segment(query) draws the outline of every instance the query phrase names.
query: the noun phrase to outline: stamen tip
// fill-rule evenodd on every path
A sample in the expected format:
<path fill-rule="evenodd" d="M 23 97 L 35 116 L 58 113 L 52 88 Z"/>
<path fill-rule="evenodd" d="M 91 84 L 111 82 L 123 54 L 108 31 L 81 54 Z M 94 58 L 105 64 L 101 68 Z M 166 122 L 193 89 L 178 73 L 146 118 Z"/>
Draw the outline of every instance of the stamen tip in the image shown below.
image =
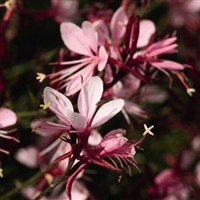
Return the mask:
<path fill-rule="evenodd" d="M 193 88 L 188 88 L 187 91 L 188 95 L 190 96 L 194 95 L 192 94 L 195 93 L 197 91 Z"/>

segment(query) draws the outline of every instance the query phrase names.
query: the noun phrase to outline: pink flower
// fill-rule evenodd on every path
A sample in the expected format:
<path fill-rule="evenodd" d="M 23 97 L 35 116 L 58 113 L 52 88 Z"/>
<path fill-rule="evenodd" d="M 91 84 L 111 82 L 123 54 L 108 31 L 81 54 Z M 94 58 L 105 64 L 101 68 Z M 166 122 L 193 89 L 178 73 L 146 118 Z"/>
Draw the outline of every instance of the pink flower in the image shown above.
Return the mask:
<path fill-rule="evenodd" d="M 15 113 L 11 110 L 6 108 L 0 108 L 0 128 L 6 128 L 6 127 L 14 125 L 17 121 L 17 117 Z"/>
<path fill-rule="evenodd" d="M 107 53 L 104 47 L 102 46 L 98 49 L 98 36 L 91 23 L 87 21 L 82 23 L 82 28 L 80 28 L 76 25 L 70 22 L 61 24 L 61 36 L 63 40 L 65 45 L 72 51 L 83 56 L 83 59 L 71 61 L 62 62 L 58 64 L 71 66 L 60 71 L 56 73 L 49 74 L 48 76 L 51 80 L 51 84 L 59 82 L 58 89 L 66 88 L 67 95 L 71 95 L 75 93 L 80 90 L 85 83 L 91 78 L 96 68 L 98 71 L 102 71 L 105 67 L 108 57 Z M 41 81 L 45 78 L 39 73 L 37 78 Z"/>
<path fill-rule="evenodd" d="M 111 88 L 111 96 L 114 98 L 121 98 L 123 99 L 125 103 L 124 106 L 124 110 L 128 113 L 133 116 L 137 116 L 146 118 L 147 116 L 145 112 L 142 108 L 141 106 L 134 102 L 134 95 L 138 90 L 140 86 L 141 82 L 141 81 L 131 74 L 127 74 Z M 127 120 L 128 121 L 129 121 L 128 117 Z"/>
<path fill-rule="evenodd" d="M 153 185 L 152 188 L 152 192 L 154 191 L 159 198 L 160 196 L 160 199 L 165 200 L 175 199 L 188 200 L 190 199 L 190 187 L 184 182 L 184 178 L 181 177 L 181 175 L 174 171 L 170 169 L 165 169 L 156 176 L 155 181 L 155 190 L 153 190 Z"/>
<path fill-rule="evenodd" d="M 184 65 L 178 63 L 173 61 L 160 59 L 157 59 L 158 56 L 165 54 L 171 54 L 177 52 L 176 48 L 178 45 L 174 43 L 177 39 L 176 37 L 172 37 L 172 38 L 165 39 L 161 41 L 155 43 L 151 45 L 141 52 L 142 53 L 138 55 L 140 56 L 135 58 L 137 59 L 141 59 L 139 57 L 141 56 L 143 60 L 150 64 L 159 69 L 180 70 L 182 70 L 185 68 Z"/>
<path fill-rule="evenodd" d="M 155 35 L 156 29 L 155 25 L 151 20 L 143 19 L 145 20 L 141 20 L 139 26 L 139 34 L 137 43 L 137 47 L 139 48 L 144 47 L 148 45 L 150 40 L 153 35 L 154 33 Z"/>
<path fill-rule="evenodd" d="M 73 182 L 77 176 L 89 163 L 93 163 L 107 168 L 115 171 L 120 172 L 125 169 L 130 175 L 131 172 L 130 165 L 135 165 L 133 166 L 137 167 L 133 156 L 135 155 L 135 150 L 134 146 L 137 144 L 129 142 L 128 143 L 128 139 L 124 137 L 124 135 L 126 131 L 122 129 L 115 129 L 117 130 L 110 131 L 102 140 L 96 147 L 92 147 L 92 148 L 87 144 L 85 143 L 83 144 L 85 153 L 79 157 L 80 162 L 77 163 L 76 171 L 69 177 L 66 188 L 67 194 L 70 200 L 71 200 L 71 187 Z M 106 158 L 108 158 L 111 162 L 112 163 L 107 162 Z"/>
<path fill-rule="evenodd" d="M 128 21 L 128 17 L 125 11 L 125 7 L 119 7 L 112 16 L 110 24 L 110 28 L 111 36 L 109 36 L 109 31 L 105 23 L 100 19 L 94 22 L 93 24 L 97 32 L 100 39 L 101 44 L 105 46 L 106 42 L 110 44 L 110 49 L 112 59 L 113 58 L 117 58 L 117 57 L 121 59 L 121 57 L 119 54 L 122 48 L 120 46 L 123 40 L 122 40 L 125 35 L 126 30 Z M 155 29 L 156 29 L 154 24 L 151 20 L 147 20 L 145 19 L 146 20 L 141 20 L 139 23 L 139 31 L 138 36 L 137 47 L 140 48 L 148 45 L 151 37 L 155 33 Z"/>
<path fill-rule="evenodd" d="M 15 159 L 22 164 L 30 168 L 34 168 L 34 167 L 38 166 L 39 161 L 38 157 L 39 159 L 39 153 L 37 149 L 33 146 L 29 146 L 26 148 L 22 148 L 18 149 L 18 150 L 15 155 Z"/>
<path fill-rule="evenodd" d="M 126 28 L 126 25 L 128 21 L 128 18 L 125 12 L 125 9 L 123 7 L 119 7 L 115 12 L 112 17 L 110 25 L 110 28 L 112 36 L 112 42 L 115 44 L 119 44 L 121 38 L 124 36 Z"/>
<path fill-rule="evenodd" d="M 103 82 L 99 77 L 95 76 L 90 79 L 83 87 L 79 95 L 77 104 L 79 112 L 75 112 L 72 104 L 70 100 L 65 96 L 56 90 L 49 87 L 45 87 L 43 95 L 45 104 L 47 104 L 49 109 L 56 114 L 58 118 L 62 121 L 67 130 L 72 129 L 82 132 L 87 132 L 92 129 L 101 125 L 107 121 L 119 112 L 123 108 L 124 102 L 123 100 L 119 99 L 108 102 L 103 105 L 97 110 L 97 105 L 100 100 L 102 96 L 103 90 Z M 64 125 L 56 125 L 52 123 L 51 128 L 54 126 L 59 129 L 59 127 Z M 47 123 L 45 123 L 45 127 L 48 128 Z"/>
<path fill-rule="evenodd" d="M 111 131 L 108 133 L 106 135 L 102 140 L 95 148 L 99 155 L 103 157 L 122 159 L 123 161 L 123 159 L 131 163 L 134 161 L 132 159 L 136 152 L 135 151 L 134 144 L 127 141 L 129 140 L 125 137 L 124 136 L 126 132 L 125 130 L 121 129 L 117 129 L 112 131 Z"/>
<path fill-rule="evenodd" d="M 11 110 L 6 108 L 0 108 L 0 137 L 7 139 L 14 140 L 15 142 L 19 142 L 19 140 L 12 136 L 8 136 L 7 134 L 8 134 L 15 131 L 16 129 L 9 130 L 9 131 L 3 129 L 13 125 L 17 122 L 17 117 L 15 113 Z M 8 154 L 9 154 L 9 151 L 5 150 L 0 148 L 0 152 L 2 152 Z"/>

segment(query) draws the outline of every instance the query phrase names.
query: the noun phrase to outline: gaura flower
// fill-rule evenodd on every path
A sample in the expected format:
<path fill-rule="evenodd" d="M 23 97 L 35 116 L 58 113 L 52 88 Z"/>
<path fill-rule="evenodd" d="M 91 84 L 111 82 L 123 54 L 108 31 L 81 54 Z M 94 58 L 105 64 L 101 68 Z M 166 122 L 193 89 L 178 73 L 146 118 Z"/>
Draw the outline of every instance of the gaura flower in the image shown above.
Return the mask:
<path fill-rule="evenodd" d="M 131 34 L 127 36 L 126 31 L 127 27 L 129 27 L 128 22 L 129 20 L 124 7 L 119 7 L 112 16 L 110 24 L 110 31 L 111 35 L 109 35 L 109 31 L 106 24 L 105 25 L 104 21 L 100 19 L 94 22 L 93 25 L 98 34 L 100 44 L 104 45 L 109 44 L 110 55 L 113 59 L 114 58 L 122 59 L 122 56 L 120 55 L 124 48 L 122 44 L 123 40 L 123 37 L 125 37 L 125 40 L 129 40 L 131 36 Z M 137 48 L 140 48 L 148 45 L 150 40 L 150 39 L 155 32 L 156 29 L 154 23 L 150 20 L 144 19 L 146 20 L 143 20 L 139 21 L 139 27 L 137 44 Z M 130 40 L 128 46 L 131 46 L 131 40 Z"/>
<path fill-rule="evenodd" d="M 177 49 L 176 49 L 178 45 L 174 42 L 178 39 L 175 37 L 171 37 L 154 43 L 138 54 L 138 57 L 136 57 L 136 61 L 138 59 L 148 63 L 155 67 L 159 69 L 178 70 L 182 70 L 186 67 L 185 66 L 176 62 L 168 60 L 161 59 L 157 58 L 159 56 L 165 54 L 171 54 L 177 52 Z"/>
<path fill-rule="evenodd" d="M 3 129 L 13 125 L 17 122 L 17 118 L 16 114 L 11 110 L 6 108 L 1 107 L 3 108 L 0 108 L 0 137 L 3 138 L 15 141 L 15 142 L 19 142 L 19 140 L 12 136 L 8 135 L 8 134 L 13 132 L 17 129 L 8 130 L 5 130 Z M 3 152 L 1 153 L 9 154 L 9 151 L 4 149 L 0 148 L 0 153 Z M 3 177 L 3 170 L 0 166 L 0 177 Z M 0 163 L 1 165 L 1 160 Z"/>
<path fill-rule="evenodd" d="M 77 108 L 78 106 L 78 112 L 75 112 L 72 104 L 70 100 L 66 96 L 52 88 L 46 87 L 43 92 L 44 102 L 48 104 L 48 108 L 57 115 L 58 118 L 62 121 L 64 125 L 51 123 L 51 129 L 54 127 L 60 129 L 66 128 L 66 130 L 75 130 L 79 132 L 87 132 L 94 128 L 95 128 L 101 125 L 117 114 L 124 106 L 124 100 L 120 99 L 110 101 L 104 104 L 97 110 L 98 103 L 102 97 L 103 89 L 103 83 L 101 79 L 97 76 L 90 79 L 82 88 L 78 97 Z M 44 128 L 48 129 L 49 122 L 44 122 L 44 126 L 40 124 L 40 128 Z"/>
<path fill-rule="evenodd" d="M 61 65 L 68 65 L 69 67 L 55 73 L 47 75 L 51 80 L 51 84 L 58 83 L 58 89 L 66 88 L 66 93 L 68 96 L 73 94 L 80 90 L 85 83 L 92 77 L 96 67 L 98 71 L 102 71 L 105 67 L 108 57 L 106 50 L 103 46 L 98 47 L 98 37 L 97 33 L 92 25 L 89 21 L 82 22 L 82 28 L 80 28 L 76 25 L 70 22 L 62 23 L 61 26 L 61 36 L 64 42 L 68 49 L 74 52 L 83 56 L 83 58 L 79 60 L 69 61 L 58 63 Z M 41 76 L 41 73 L 39 73 L 37 79 L 42 80 L 44 79 L 44 76 Z"/>
<path fill-rule="evenodd" d="M 124 100 L 125 104 L 124 103 L 124 108 L 123 110 L 125 111 L 124 116 L 127 113 L 133 116 L 137 116 L 146 118 L 147 116 L 144 110 L 138 104 L 134 102 L 134 95 L 138 90 L 138 89 L 140 86 L 141 81 L 131 74 L 127 74 L 111 88 L 104 94 L 110 96 L 113 98 L 120 98 Z M 128 116 L 125 116 L 127 120 L 128 124 L 130 121 L 128 117 Z"/>
<path fill-rule="evenodd" d="M 116 167 L 118 165 L 114 162 L 113 158 L 116 158 L 120 163 L 122 169 L 123 167 L 123 162 L 124 162 L 126 166 L 129 167 L 129 164 L 131 164 L 135 166 L 135 161 L 133 157 L 135 154 L 136 153 L 135 148 L 135 144 L 127 141 L 129 140 L 125 137 L 124 136 L 126 132 L 125 130 L 121 129 L 115 129 L 117 130 L 113 130 L 106 134 L 106 135 L 102 140 L 95 148 L 95 149 L 98 153 L 99 156 L 103 158 L 108 158 L 113 162 Z M 128 172 L 130 173 L 130 169 L 128 168 Z"/>
<path fill-rule="evenodd" d="M 12 136 L 11 136 L 6 135 L 13 132 L 17 129 L 13 129 L 8 131 L 9 130 L 5 130 L 3 129 L 13 125 L 17 122 L 17 117 L 15 113 L 11 110 L 6 108 L 0 108 L 0 137 L 3 138 L 11 140 L 14 140 L 15 142 L 19 142 L 19 140 Z M 0 148 L 0 152 L 2 152 L 8 154 L 10 153 L 6 150 Z"/>
<path fill-rule="evenodd" d="M 173 199 L 177 199 L 186 200 L 191 199 L 191 189 L 189 185 L 185 182 L 185 178 L 181 176 L 181 174 L 171 169 L 166 169 L 162 171 L 156 176 L 156 177 L 154 181 L 155 183 L 153 187 L 153 184 L 151 188 L 150 189 L 151 194 L 152 192 L 152 197 L 156 196 L 157 197 L 160 199 L 166 200 Z M 153 198 L 151 199 L 155 199 L 157 198 Z"/>

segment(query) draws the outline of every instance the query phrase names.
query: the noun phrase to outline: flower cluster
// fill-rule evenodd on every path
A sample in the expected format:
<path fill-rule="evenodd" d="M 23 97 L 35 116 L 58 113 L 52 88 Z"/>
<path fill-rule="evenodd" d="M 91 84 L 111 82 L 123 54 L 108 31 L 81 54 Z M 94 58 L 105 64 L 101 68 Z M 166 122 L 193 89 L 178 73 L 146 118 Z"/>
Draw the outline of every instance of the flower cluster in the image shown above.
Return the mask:
<path fill-rule="evenodd" d="M 120 181 L 125 172 L 131 176 L 135 170 L 141 172 L 146 170 L 148 179 L 151 183 L 146 194 L 151 199 L 173 199 L 188 200 L 197 194 L 190 184 L 198 188 L 200 184 L 200 165 L 196 158 L 200 148 L 198 133 L 193 134 L 193 144 L 187 149 L 178 154 L 178 158 L 169 153 L 163 154 L 169 166 L 158 172 L 161 167 L 157 162 L 157 157 L 152 163 L 151 152 L 147 151 L 143 154 L 141 146 L 148 135 L 154 136 L 154 125 L 148 126 L 153 120 L 157 131 L 169 132 L 167 128 L 161 129 L 163 124 L 170 127 L 175 126 L 186 132 L 190 129 L 184 124 L 188 119 L 183 112 L 189 104 L 172 91 L 177 89 L 175 83 L 180 82 L 191 97 L 196 91 L 187 77 L 191 75 L 194 77 L 196 89 L 199 90 L 199 71 L 192 66 L 195 61 L 184 64 L 179 62 L 176 56 L 180 44 L 178 34 L 170 29 L 175 26 L 178 28 L 186 25 L 187 34 L 191 34 L 192 30 L 188 31 L 190 23 L 198 24 L 192 17 L 198 16 L 199 4 L 193 0 L 183 0 L 182 6 L 176 7 L 181 4 L 177 1 L 159 2 L 155 0 L 148 0 L 135 1 L 123 0 L 115 12 L 109 7 L 109 3 L 113 1 L 95 3 L 84 7 L 84 3 L 77 0 L 52 0 L 50 8 L 43 11 L 37 10 L 26 10 L 26 5 L 20 1 L 14 0 L 8 0 L 4 3 L 0 3 L 0 7 L 7 8 L 0 27 L 0 92 L 4 97 L 2 104 L 7 107 L 17 110 L 17 114 L 4 107 L 0 108 L 0 138 L 20 142 L 16 138 L 10 135 L 17 129 L 7 128 L 13 125 L 19 120 L 19 127 L 25 127 L 25 131 L 20 131 L 18 136 L 22 136 L 21 145 L 14 154 L 17 165 L 22 164 L 31 169 L 39 169 L 38 173 L 23 183 L 21 178 L 15 178 L 16 191 L 7 193 L 0 198 L 7 199 L 18 190 L 24 198 L 31 200 L 47 199 L 56 200 L 67 199 L 72 200 L 76 199 L 80 200 L 93 199 L 93 188 L 86 187 L 85 181 L 94 179 L 86 175 L 95 168 L 95 173 L 102 168 L 116 172 Z M 42 48 L 38 48 L 41 52 L 37 54 L 36 65 L 35 61 L 28 64 L 38 75 L 32 79 L 33 89 L 27 85 L 29 81 L 27 63 L 11 68 L 14 73 L 10 73 L 10 68 L 4 69 L 7 64 L 6 56 L 6 49 L 9 36 L 7 36 L 7 24 L 11 23 L 12 31 L 8 31 L 8 35 L 15 32 L 10 20 L 15 12 L 20 15 L 30 16 L 26 19 L 15 17 L 25 28 L 30 20 L 38 23 L 41 29 L 46 17 L 52 23 L 59 27 L 58 32 L 59 41 L 63 43 L 61 49 L 42 53 Z M 169 27 L 158 27 L 155 18 L 147 19 L 157 6 L 149 8 L 150 3 L 155 5 L 155 1 L 163 9 L 169 8 L 175 20 L 168 19 Z M 173 152 L 173 145 L 168 136 L 162 144 L 160 144 L 159 133 L 153 139 L 169 151 Z M 10 81 L 9 86 L 13 90 L 7 91 L 6 86 L 7 77 L 15 77 L 16 73 L 21 77 L 14 82 Z M 10 147 L 1 142 L 0 153 L 9 155 Z M 143 149 L 152 148 L 154 155 L 157 146 L 150 141 Z M 6 169 L 3 176 L 1 165 L 2 159 L 0 159 L 0 177 L 5 177 L 10 168 Z M 133 189 L 125 198 L 130 199 L 134 195 L 139 199 Z M 44 75 L 42 65 L 48 63 L 48 72 Z M 191 60 L 195 57 L 192 53 L 181 61 Z M 183 123 L 176 122 L 178 117 L 183 118 Z M 195 167 L 194 173 L 187 173 L 193 166 Z M 165 77 L 170 88 L 165 88 Z M 32 110 L 25 112 L 20 110 L 25 108 Z M 34 96 L 35 90 L 41 98 Z M 194 120 L 198 118 L 198 114 L 192 116 Z M 146 182 L 146 176 L 139 184 Z M 187 12 L 188 22 L 183 13 Z M 148 105 L 156 103 L 156 108 Z M 139 167 L 141 160 L 145 166 Z M 28 130 L 27 136 L 21 135 Z M 191 25 L 194 31 L 199 30 Z M 23 85 L 22 92 L 18 89 Z M 144 131 L 138 128 L 144 126 Z M 14 99 L 17 105 L 12 104 Z M 38 106 L 41 99 L 43 103 Z M 197 102 L 199 97 L 192 102 Z M 172 116 L 174 109 L 176 114 Z M 141 6 L 141 10 L 136 7 Z M 190 113 L 194 113 L 194 108 Z M 118 190 L 114 188 L 114 192 Z"/>
<path fill-rule="evenodd" d="M 149 20 L 141 20 L 134 13 L 129 16 L 127 15 L 124 7 L 120 7 L 113 15 L 111 19 L 109 28 L 103 19 L 99 19 L 92 22 L 84 21 L 81 28 L 70 22 L 63 22 L 60 27 L 61 35 L 64 43 L 69 50 L 78 55 L 80 55 L 80 59 L 55 63 L 51 63 L 51 65 L 63 65 L 68 67 L 53 73 L 46 75 L 38 73 L 37 79 L 41 82 L 47 77 L 51 80 L 50 84 L 56 86 L 60 90 L 64 89 L 67 96 L 75 94 L 93 75 L 97 75 L 101 72 L 103 80 L 106 85 L 106 89 L 114 85 L 120 78 L 127 74 L 130 74 L 142 83 L 148 83 L 155 79 L 157 72 L 155 68 L 162 71 L 169 76 L 168 71 L 171 72 L 177 76 L 186 88 L 188 93 L 192 94 L 191 88 L 187 85 L 185 76 L 182 71 L 187 66 L 170 60 L 159 58 L 163 55 L 166 55 L 176 53 L 178 45 L 176 42 L 177 38 L 176 36 L 170 37 L 154 42 L 153 38 L 156 32 L 155 24 Z"/>
<path fill-rule="evenodd" d="M 131 174 L 130 165 L 137 167 L 134 157 L 136 153 L 136 146 L 141 143 L 147 134 L 154 135 L 151 131 L 152 127 L 148 128 L 145 123 L 145 131 L 141 140 L 134 142 L 128 140 L 125 136 L 126 131 L 120 128 L 112 130 L 108 133 L 96 144 L 88 142 L 92 139 L 92 134 L 98 127 L 102 125 L 121 111 L 129 125 L 132 126 L 129 115 L 142 117 L 146 118 L 148 116 L 141 106 L 134 102 L 134 93 L 140 93 L 143 85 L 147 85 L 156 80 L 158 70 L 164 72 L 171 80 L 170 73 L 175 74 L 181 81 L 190 95 L 195 91 L 187 85 L 185 76 L 182 72 L 187 66 L 171 60 L 166 59 L 166 55 L 172 54 L 177 52 L 177 37 L 173 36 L 155 41 L 156 25 L 150 20 L 146 19 L 140 20 L 136 13 L 126 14 L 126 6 L 122 4 L 111 17 L 110 23 L 103 18 L 96 18 L 90 21 L 83 21 L 81 28 L 72 22 L 62 22 L 60 26 L 61 37 L 65 45 L 69 49 L 68 58 L 71 56 L 71 60 L 50 63 L 50 65 L 65 66 L 61 69 L 46 75 L 41 73 L 37 73 L 37 79 L 41 82 L 46 78 L 50 78 L 50 87 L 45 88 L 43 94 L 44 104 L 40 106 L 46 109 L 50 109 L 57 117 L 57 121 L 41 120 L 34 124 L 33 130 L 37 132 L 46 131 L 45 135 L 52 132 L 60 133 L 61 141 L 71 146 L 71 150 L 53 156 L 54 162 L 59 163 L 68 159 L 71 167 L 69 170 L 70 175 L 67 179 L 66 193 L 71 200 L 71 192 L 72 184 L 78 175 L 88 164 L 93 163 L 121 173 L 123 169 Z M 72 101 L 77 98 L 77 105 Z M 98 136 L 100 133 L 95 132 L 97 137 L 102 138 Z M 114 99 L 109 102 L 108 99 Z M 19 159 L 24 156 L 18 156 Z M 75 95 L 79 92 L 78 97 Z"/>
<path fill-rule="evenodd" d="M 67 133 L 60 135 L 65 145 L 66 142 L 71 145 L 71 150 L 61 151 L 52 157 L 55 158 L 54 162 L 62 162 L 67 159 L 72 160 L 76 160 L 76 164 L 74 164 L 71 170 L 73 171 L 67 182 L 67 193 L 69 198 L 71 199 L 71 190 L 72 184 L 77 176 L 89 163 L 93 163 L 121 173 L 122 169 L 124 169 L 129 173 L 131 173 L 130 169 L 130 165 L 136 166 L 136 163 L 134 159 L 135 152 L 135 146 L 139 144 L 135 142 L 129 142 L 127 138 L 124 136 L 126 131 L 122 129 L 116 129 L 111 131 L 104 136 L 102 140 L 101 139 L 97 145 L 96 139 L 91 139 L 98 136 L 99 133 L 92 133 L 94 129 L 105 123 L 119 112 L 121 111 L 124 105 L 124 100 L 120 99 L 115 99 L 105 103 L 97 109 L 103 93 L 103 81 L 97 76 L 93 76 L 82 88 L 78 97 L 77 108 L 78 112 L 75 111 L 71 102 L 66 96 L 52 88 L 48 87 L 45 88 L 43 93 L 44 103 L 43 107 L 46 109 L 49 108 L 58 118 L 59 122 L 55 123 L 47 120 L 41 120 L 33 124 L 33 130 L 37 132 L 46 131 L 45 135 L 52 131 L 55 133 L 66 131 Z M 144 138 L 147 133 L 153 134 L 145 125 L 145 129 Z M 17 157 L 22 161 L 24 156 L 21 152 Z M 107 159 L 112 161 L 108 163 Z M 95 142 L 89 142 L 94 140 Z"/>

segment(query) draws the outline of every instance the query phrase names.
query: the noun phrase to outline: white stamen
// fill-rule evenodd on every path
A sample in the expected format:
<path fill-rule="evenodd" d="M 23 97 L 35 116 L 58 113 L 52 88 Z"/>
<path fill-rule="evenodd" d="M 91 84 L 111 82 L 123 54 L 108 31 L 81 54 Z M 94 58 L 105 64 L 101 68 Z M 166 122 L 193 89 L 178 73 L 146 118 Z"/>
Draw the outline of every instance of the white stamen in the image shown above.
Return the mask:
<path fill-rule="evenodd" d="M 190 96 L 194 95 L 192 94 L 195 93 L 197 91 L 193 88 L 188 88 L 187 91 L 188 95 Z"/>
<path fill-rule="evenodd" d="M 46 77 L 46 75 L 42 73 L 37 73 L 37 75 L 36 79 L 39 80 L 40 84 Z"/>
<path fill-rule="evenodd" d="M 9 0 L 5 2 L 4 5 L 8 10 L 14 9 L 16 5 L 16 0 Z"/>
<path fill-rule="evenodd" d="M 53 176 L 51 174 L 47 173 L 43 176 L 45 176 L 45 178 L 47 181 L 49 185 L 53 182 Z"/>
<path fill-rule="evenodd" d="M 41 104 L 40 107 L 42 107 L 43 110 L 47 109 L 49 107 L 50 103 L 51 102 L 46 102 L 44 99 L 44 104 Z"/>
<path fill-rule="evenodd" d="M 146 124 L 144 124 L 145 132 L 143 134 L 144 137 L 145 135 L 149 134 L 153 136 L 155 134 L 150 130 L 154 128 L 154 126 L 153 125 L 148 128 Z"/>
<path fill-rule="evenodd" d="M 3 170 L 4 169 L 0 168 L 0 177 L 3 178 Z"/>

